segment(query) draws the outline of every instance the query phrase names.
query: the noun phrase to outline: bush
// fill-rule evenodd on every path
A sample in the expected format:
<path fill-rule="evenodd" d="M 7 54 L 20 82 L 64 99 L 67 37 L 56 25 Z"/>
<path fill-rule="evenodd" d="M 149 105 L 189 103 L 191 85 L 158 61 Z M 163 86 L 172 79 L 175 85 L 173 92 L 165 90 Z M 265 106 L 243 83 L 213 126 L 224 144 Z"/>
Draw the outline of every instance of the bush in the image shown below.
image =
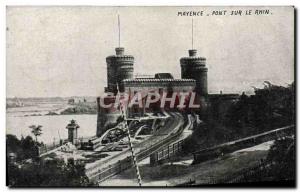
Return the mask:
<path fill-rule="evenodd" d="M 13 164 L 9 162 L 8 169 L 8 185 L 12 187 L 65 187 L 88 186 L 93 186 L 94 184 L 90 182 L 85 174 L 85 170 L 84 165 L 80 164 L 75 164 L 73 160 L 69 160 L 66 165 L 62 160 L 49 160 L 51 161 L 40 162 L 36 162 L 24 165 L 20 168 Z"/>

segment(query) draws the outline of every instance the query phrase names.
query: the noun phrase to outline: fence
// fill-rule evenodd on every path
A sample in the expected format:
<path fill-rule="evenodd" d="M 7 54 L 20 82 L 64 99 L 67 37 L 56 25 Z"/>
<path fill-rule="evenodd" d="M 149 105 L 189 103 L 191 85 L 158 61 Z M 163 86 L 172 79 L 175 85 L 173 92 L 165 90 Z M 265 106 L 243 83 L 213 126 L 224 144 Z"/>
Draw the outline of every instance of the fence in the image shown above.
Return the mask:
<path fill-rule="evenodd" d="M 136 154 L 138 162 L 139 161 L 149 156 L 150 154 L 154 153 L 161 154 L 156 157 L 158 161 L 165 159 L 170 155 L 170 152 L 169 146 L 173 146 L 172 150 L 177 149 L 177 152 L 180 148 L 179 145 L 182 145 L 182 140 L 172 145 L 169 144 L 180 135 L 186 126 L 191 126 L 191 123 L 187 121 L 185 124 L 181 125 L 179 130 L 165 139 L 148 148 Z M 230 142 L 231 145 L 223 145 L 219 146 L 221 150 L 217 147 L 213 148 L 214 155 L 217 155 L 221 153 L 231 151 L 227 147 L 232 145 L 236 145 L 238 147 L 245 147 L 245 145 L 251 145 L 255 144 L 269 140 L 275 136 L 280 137 L 293 132 L 291 130 L 296 126 L 289 126 L 282 128 L 278 129 L 261 134 L 244 139 L 239 140 L 234 142 Z M 99 183 L 127 169 L 132 167 L 132 159 L 130 155 L 128 157 L 118 162 L 103 169 L 100 169 L 92 175 L 90 177 L 91 179 L 96 181 Z M 262 163 L 257 166 L 245 169 L 235 174 L 218 179 L 211 179 L 207 184 L 225 183 L 236 182 L 240 182 L 248 176 L 255 174 L 263 174 L 260 170 L 261 166 L 266 166 L 266 163 Z M 194 184 L 196 182 L 194 181 L 187 181 L 184 185 Z M 252 141 L 249 143 L 242 143 L 246 141 Z M 232 150 L 238 150 L 233 147 Z M 166 145 L 168 145 L 168 147 L 162 147 Z M 168 148 L 169 152 L 166 152 L 167 148 Z M 211 149 L 206 152 L 210 152 Z M 174 151 L 172 155 L 174 155 Z"/>
<path fill-rule="evenodd" d="M 268 141 L 288 135 L 292 135 L 294 132 L 295 125 L 291 125 L 273 130 L 249 137 L 219 145 L 218 146 L 206 149 L 193 153 L 194 155 L 194 160 L 193 164 L 199 163 L 211 159 L 215 158 L 224 154 L 233 152 L 238 150 L 241 149 L 254 146 L 262 143 Z"/>
<path fill-rule="evenodd" d="M 266 161 L 263 161 L 251 167 L 246 168 L 242 169 L 241 170 L 230 175 L 227 175 L 222 177 L 209 179 L 208 181 L 199 183 L 196 184 L 196 180 L 194 179 L 190 179 L 187 181 L 183 183 L 176 185 L 178 186 L 182 186 L 201 185 L 207 185 L 222 184 L 241 183 L 248 182 L 248 178 L 264 178 L 267 174 L 267 169 L 269 166 L 270 162 Z"/>
<path fill-rule="evenodd" d="M 49 151 L 50 151 L 61 146 L 63 146 L 61 145 L 65 142 L 62 140 L 60 140 L 56 142 L 53 142 L 53 144 L 44 144 L 38 147 L 39 151 L 39 155 L 41 155 L 48 152 Z"/>
<path fill-rule="evenodd" d="M 247 182 L 248 180 L 247 178 L 251 177 L 262 178 L 265 174 L 266 176 L 266 167 L 268 167 L 270 162 L 264 161 L 256 165 L 255 166 L 243 169 L 233 174 L 216 179 L 213 179 L 206 183 L 207 184 L 221 184 L 240 183 Z"/>
<path fill-rule="evenodd" d="M 104 169 L 101 169 L 96 172 L 92 180 L 94 180 L 98 182 L 99 184 L 102 181 L 106 180 L 106 179 L 115 175 L 127 169 L 132 167 L 132 160 L 131 156 L 128 156 L 128 157 L 124 159 L 119 161 L 116 163 L 112 165 L 110 165 Z"/>
<path fill-rule="evenodd" d="M 160 163 L 166 160 L 168 160 L 175 156 L 177 154 L 181 152 L 182 151 L 182 147 L 184 140 L 181 140 L 177 142 L 162 148 L 163 149 L 158 149 L 160 150 L 150 155 L 150 164 L 152 165 L 156 165 L 154 164 Z"/>
<path fill-rule="evenodd" d="M 128 157 L 122 160 L 121 160 L 114 164 L 110 165 L 107 167 L 103 169 L 99 169 L 91 174 L 89 176 L 90 179 L 99 183 L 127 169 L 132 167 L 132 160 L 131 156 L 128 156 Z M 178 124 L 179 128 L 176 133 L 171 133 L 168 137 L 153 145 L 142 150 L 136 154 L 137 160 L 137 161 L 141 161 L 147 157 L 151 154 L 158 150 L 162 147 L 171 143 L 180 136 L 183 131 L 187 126 L 191 126 L 192 125 L 190 117 L 184 119 L 184 123 L 179 125 Z M 90 169 L 96 169 L 96 167 L 97 166 L 89 168 Z"/>

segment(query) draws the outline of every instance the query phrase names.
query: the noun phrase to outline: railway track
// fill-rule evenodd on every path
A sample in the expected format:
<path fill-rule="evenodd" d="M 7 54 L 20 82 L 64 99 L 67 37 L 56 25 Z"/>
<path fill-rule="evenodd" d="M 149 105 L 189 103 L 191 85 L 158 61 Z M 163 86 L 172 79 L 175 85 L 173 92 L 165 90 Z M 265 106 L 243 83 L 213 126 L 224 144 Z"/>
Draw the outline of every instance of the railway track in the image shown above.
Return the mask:
<path fill-rule="evenodd" d="M 163 147 L 175 141 L 181 134 L 185 128 L 186 125 L 192 125 L 186 122 L 191 119 L 186 119 L 179 113 L 171 113 L 170 115 L 172 119 L 169 124 L 167 124 L 165 128 L 169 130 L 169 134 L 165 135 L 152 136 L 144 142 L 141 143 L 134 146 L 134 150 L 136 151 L 137 161 L 140 161 L 148 157 L 153 153 L 157 151 Z M 127 169 L 132 167 L 132 159 L 128 150 L 123 152 L 123 158 L 113 163 L 108 165 L 104 168 L 100 169 L 96 166 L 92 168 L 92 172 L 88 175 L 90 179 L 98 182 L 99 183 Z M 167 130 L 163 129 L 160 131 L 164 132 Z"/>

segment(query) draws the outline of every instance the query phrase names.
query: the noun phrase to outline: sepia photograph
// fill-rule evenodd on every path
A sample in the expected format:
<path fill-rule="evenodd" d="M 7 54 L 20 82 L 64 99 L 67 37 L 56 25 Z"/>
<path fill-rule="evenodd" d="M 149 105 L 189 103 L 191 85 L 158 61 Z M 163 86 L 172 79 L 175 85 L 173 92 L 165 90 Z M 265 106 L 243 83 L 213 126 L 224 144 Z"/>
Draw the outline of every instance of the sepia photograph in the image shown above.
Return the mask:
<path fill-rule="evenodd" d="M 8 188 L 55 187 L 82 187 L 93 188 L 124 187 L 160 188 L 179 187 L 189 188 L 196 187 L 296 187 L 296 97 L 295 78 L 296 74 L 295 37 L 296 10 L 293 6 L 17 6 L 6 6 L 6 45 L 6 184 Z"/>

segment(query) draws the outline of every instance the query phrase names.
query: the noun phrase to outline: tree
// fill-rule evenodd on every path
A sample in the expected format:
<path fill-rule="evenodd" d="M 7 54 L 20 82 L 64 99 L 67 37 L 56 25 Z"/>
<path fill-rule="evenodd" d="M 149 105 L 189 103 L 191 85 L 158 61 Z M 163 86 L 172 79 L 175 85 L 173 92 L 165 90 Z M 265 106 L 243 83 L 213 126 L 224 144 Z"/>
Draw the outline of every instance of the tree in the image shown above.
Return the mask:
<path fill-rule="evenodd" d="M 42 126 L 40 125 L 35 126 L 37 125 L 32 125 L 28 127 L 31 129 L 32 129 L 31 132 L 35 137 L 36 142 L 38 142 L 37 139 L 37 137 L 41 135 L 42 133 Z"/>
<path fill-rule="evenodd" d="M 38 157 L 37 151 L 37 147 L 36 143 L 32 137 L 28 136 L 20 140 L 14 135 L 6 135 L 6 139 L 7 149 L 6 153 L 7 165 L 7 185 L 13 187 L 56 187 L 65 187 L 88 186 L 94 186 L 95 184 L 89 180 L 85 173 L 85 168 L 84 164 L 74 161 L 74 159 L 68 159 L 68 163 L 65 163 L 63 160 L 59 159 L 46 160 Z M 17 157 L 17 161 L 11 158 L 10 157 L 10 153 L 14 153 Z M 29 158 L 36 160 L 33 161 L 22 161 Z"/>
<path fill-rule="evenodd" d="M 6 136 L 6 140 L 7 152 L 16 152 L 14 153 L 18 152 L 19 148 L 20 148 L 21 144 L 20 140 L 14 135 L 9 134 L 7 135 Z"/>
<path fill-rule="evenodd" d="M 31 138 L 33 137 L 28 136 L 24 138 L 22 137 L 20 141 L 15 135 L 8 135 L 10 134 L 6 135 L 7 157 L 9 153 L 13 153 L 16 155 L 17 159 L 17 161 L 21 161 L 25 159 L 32 158 L 36 158 L 38 154 L 38 150 L 35 141 Z"/>
<path fill-rule="evenodd" d="M 295 140 L 292 138 L 287 137 L 281 139 L 275 140 L 274 144 L 271 147 L 268 154 L 267 158 L 271 163 L 271 171 L 270 171 L 274 178 L 274 180 L 295 180 L 296 170 Z"/>
<path fill-rule="evenodd" d="M 69 160 L 66 165 L 63 160 L 53 159 L 54 160 L 36 162 L 28 163 L 19 168 L 15 165 L 10 163 L 8 165 L 8 185 L 12 187 L 67 187 L 90 186 L 94 186 L 95 184 L 91 182 L 85 174 L 85 168 L 83 164 L 76 164 L 73 160 Z"/>
<path fill-rule="evenodd" d="M 36 143 L 31 136 L 26 136 L 25 138 L 21 139 L 21 150 L 18 156 L 20 160 L 23 159 L 33 158 L 34 159 L 38 157 L 38 147 Z"/>

